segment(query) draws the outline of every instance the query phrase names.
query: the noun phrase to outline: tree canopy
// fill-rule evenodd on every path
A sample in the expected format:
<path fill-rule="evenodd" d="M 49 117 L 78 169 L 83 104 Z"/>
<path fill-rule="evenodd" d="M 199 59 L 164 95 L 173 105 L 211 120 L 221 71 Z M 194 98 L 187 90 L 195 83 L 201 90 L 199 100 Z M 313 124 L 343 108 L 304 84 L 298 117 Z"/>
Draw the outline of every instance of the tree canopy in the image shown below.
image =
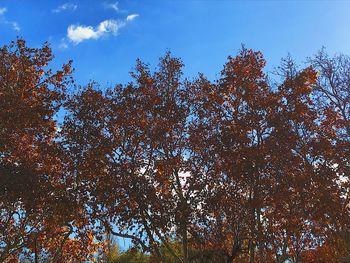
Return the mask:
<path fill-rule="evenodd" d="M 126 84 L 118 84 L 110 88 L 102 88 L 94 82 L 78 88 L 74 83 L 71 61 L 55 72 L 48 65 L 54 56 L 47 42 L 40 48 L 28 48 L 23 38 L 0 48 L 0 262 L 16 262 L 26 257 L 36 262 L 74 262 L 78 261 L 129 262 L 338 262 L 346 257 L 350 251 L 349 241 L 350 95 L 350 60 L 346 55 L 328 56 L 324 49 L 309 59 L 304 68 L 299 68 L 290 57 L 284 58 L 274 74 L 265 71 L 266 62 L 261 52 L 242 47 L 235 56 L 229 56 L 217 80 L 209 80 L 202 74 L 187 79 L 183 73 L 184 63 L 169 52 L 160 58 L 158 66 L 154 70 L 147 64 L 138 59 L 131 75 L 133 80 Z M 128 239 L 133 243 L 129 251 L 121 253 L 111 249 L 111 236 Z M 58 124 L 58 111 L 63 115 L 62 124 Z"/>

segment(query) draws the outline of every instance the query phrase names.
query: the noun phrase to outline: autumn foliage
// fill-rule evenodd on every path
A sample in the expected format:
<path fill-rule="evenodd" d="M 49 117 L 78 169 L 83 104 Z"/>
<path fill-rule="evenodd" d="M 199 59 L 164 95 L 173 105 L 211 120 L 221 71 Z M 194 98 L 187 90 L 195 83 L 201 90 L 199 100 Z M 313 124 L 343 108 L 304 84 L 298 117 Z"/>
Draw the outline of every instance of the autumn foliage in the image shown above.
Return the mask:
<path fill-rule="evenodd" d="M 267 74 L 265 69 L 266 61 L 261 53 L 243 47 L 235 57 L 229 57 L 217 79 L 213 82 L 200 73 L 196 78 L 188 79 L 183 76 L 183 62 L 167 53 L 160 60 L 156 70 L 138 60 L 131 75 L 133 79 L 130 83 L 105 89 L 93 83 L 77 88 L 73 83 L 71 61 L 57 71 L 51 70 L 48 65 L 53 58 L 50 47 L 46 44 L 40 49 L 29 49 L 23 40 L 19 40 L 0 49 L 0 262 L 15 262 L 21 258 L 30 256 L 38 263 L 43 257 L 53 262 L 98 261 L 98 254 L 108 250 L 106 235 L 130 239 L 134 247 L 147 254 L 144 258 L 152 262 L 327 262 L 342 262 L 350 251 L 349 231 L 350 77 L 350 60 L 345 56 L 329 57 L 323 50 L 309 60 L 305 68 L 299 69 L 290 58 L 284 59 L 274 74 Z"/>

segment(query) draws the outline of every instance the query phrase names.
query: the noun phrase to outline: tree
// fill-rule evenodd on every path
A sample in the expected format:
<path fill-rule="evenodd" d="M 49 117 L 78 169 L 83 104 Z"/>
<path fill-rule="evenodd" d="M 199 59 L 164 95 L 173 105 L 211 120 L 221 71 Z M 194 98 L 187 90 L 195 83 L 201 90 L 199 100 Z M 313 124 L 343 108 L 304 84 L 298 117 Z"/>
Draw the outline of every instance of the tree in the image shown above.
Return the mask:
<path fill-rule="evenodd" d="M 63 150 L 60 146 L 56 115 L 63 103 L 67 88 L 72 82 L 71 75 L 71 62 L 63 65 L 61 69 L 54 72 L 48 68 L 48 63 L 54 58 L 47 42 L 40 48 L 28 48 L 23 38 L 4 46 L 0 50 L 0 201 L 0 261 L 5 262 L 19 257 L 26 253 L 32 254 L 35 262 L 39 262 L 41 253 L 52 253 L 53 259 L 73 232 L 72 220 L 77 216 L 77 211 L 73 209 L 75 201 L 73 196 L 66 193 L 67 183 L 64 176 L 64 157 Z"/>
<path fill-rule="evenodd" d="M 341 213 L 344 203 L 341 198 L 342 194 L 336 182 L 339 177 L 330 156 L 334 149 L 331 135 L 333 130 L 324 123 L 332 121 L 331 116 L 319 115 L 318 110 L 312 99 L 313 86 L 317 80 L 317 73 L 311 68 L 297 71 L 291 60 L 286 60 L 282 68 L 282 84 L 277 84 L 276 88 L 270 85 L 263 71 L 265 63 L 261 53 L 243 48 L 236 58 L 230 57 L 217 84 L 212 84 L 203 78 L 194 87 L 193 91 L 196 111 L 192 131 L 192 144 L 206 174 L 210 174 L 210 183 L 205 194 L 203 227 L 205 242 L 216 249 L 229 263 L 236 259 L 240 261 L 260 262 L 273 261 L 282 262 L 293 257 L 297 262 L 302 251 L 317 248 L 339 223 L 337 214 Z M 328 196 L 329 191 L 333 193 L 332 198 Z"/>
<path fill-rule="evenodd" d="M 327 239 L 327 249 L 329 253 L 332 252 L 333 257 L 339 259 L 339 255 L 348 256 L 349 252 L 347 236 L 349 232 L 349 171 L 350 121 L 350 88 L 349 84 L 350 76 L 350 62 L 349 57 L 343 54 L 339 54 L 332 57 L 327 54 L 324 48 L 315 55 L 307 60 L 318 72 L 319 76 L 314 91 L 315 102 L 319 110 L 324 116 L 323 124 L 330 132 L 323 135 L 325 139 L 331 141 L 332 147 L 328 152 L 327 158 L 333 163 L 332 169 L 336 171 L 337 175 L 337 184 L 341 198 L 341 209 L 337 217 L 340 222 L 338 228 Z"/>
<path fill-rule="evenodd" d="M 162 242 L 174 257 L 178 257 L 168 244 L 177 235 L 182 241 L 182 256 L 176 260 L 188 262 L 188 234 L 194 215 L 193 211 L 197 209 L 198 199 L 193 193 L 198 189 L 199 180 L 193 176 L 188 176 L 187 162 L 185 156 L 187 152 L 187 135 L 189 112 L 186 102 L 186 83 L 181 80 L 183 63 L 178 59 L 172 58 L 168 52 L 160 61 L 158 69 L 152 74 L 146 64 L 138 61 L 132 76 L 136 80 L 125 87 L 119 85 L 103 93 L 97 90 L 91 85 L 72 98 L 68 104 L 69 115 L 66 119 L 63 131 L 68 151 L 71 155 L 72 169 L 71 173 L 87 203 L 92 217 L 100 221 L 105 230 L 115 235 L 130 238 L 133 242 L 159 259 L 163 258 L 159 247 Z"/>

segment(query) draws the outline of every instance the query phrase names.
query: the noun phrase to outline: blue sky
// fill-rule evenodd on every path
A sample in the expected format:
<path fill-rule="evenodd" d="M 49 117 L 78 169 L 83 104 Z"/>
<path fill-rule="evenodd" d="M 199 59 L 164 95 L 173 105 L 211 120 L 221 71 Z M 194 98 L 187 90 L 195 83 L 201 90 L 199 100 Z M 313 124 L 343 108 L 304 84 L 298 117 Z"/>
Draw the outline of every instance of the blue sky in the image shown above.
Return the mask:
<path fill-rule="evenodd" d="M 281 58 L 289 52 L 300 64 L 324 45 L 330 53 L 339 52 L 350 54 L 350 1 L 196 1 L 186 0 L 160 1 L 103 0 L 99 1 L 87 0 L 81 1 L 59 0 L 0 0 L 0 46 L 20 36 L 24 37 L 30 46 L 38 47 L 45 41 L 50 41 L 56 57 L 54 66 L 73 58 L 75 70 L 75 76 L 79 84 L 85 84 L 90 80 L 96 80 L 103 86 L 118 83 L 124 83 L 130 80 L 129 73 L 138 57 L 155 67 L 159 56 L 167 50 L 171 50 L 173 54 L 182 58 L 186 66 L 185 72 L 188 77 L 195 77 L 197 72 L 202 72 L 213 80 L 230 54 L 234 56 L 242 43 L 248 47 L 262 51 L 267 59 L 268 70 L 278 65 Z"/>

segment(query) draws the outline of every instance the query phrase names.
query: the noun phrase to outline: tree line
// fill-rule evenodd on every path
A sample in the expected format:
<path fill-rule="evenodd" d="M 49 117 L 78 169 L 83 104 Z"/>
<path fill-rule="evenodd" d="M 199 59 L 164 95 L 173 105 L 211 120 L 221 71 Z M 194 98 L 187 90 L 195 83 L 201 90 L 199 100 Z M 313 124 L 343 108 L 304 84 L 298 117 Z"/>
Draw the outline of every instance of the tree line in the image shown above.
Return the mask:
<path fill-rule="evenodd" d="M 33 262 L 75 262 L 108 261 L 108 253 L 111 243 L 110 235 L 132 241 L 132 248 L 146 262 L 341 262 L 350 254 L 349 228 L 350 110 L 350 58 L 344 54 L 329 56 L 324 49 L 308 59 L 304 68 L 298 67 L 290 57 L 284 58 L 274 72 L 266 73 L 265 66 L 266 62 L 261 52 L 242 47 L 235 56 L 229 56 L 216 80 L 210 80 L 202 74 L 189 78 L 184 77 L 182 60 L 167 53 L 161 58 L 156 69 L 138 59 L 131 74 L 132 82 L 104 89 L 94 82 L 82 87 L 75 85 L 71 60 L 56 71 L 50 68 L 54 56 L 48 42 L 39 48 L 30 48 L 22 38 L 0 47 L 0 262 L 17 262 L 28 258 Z"/>

